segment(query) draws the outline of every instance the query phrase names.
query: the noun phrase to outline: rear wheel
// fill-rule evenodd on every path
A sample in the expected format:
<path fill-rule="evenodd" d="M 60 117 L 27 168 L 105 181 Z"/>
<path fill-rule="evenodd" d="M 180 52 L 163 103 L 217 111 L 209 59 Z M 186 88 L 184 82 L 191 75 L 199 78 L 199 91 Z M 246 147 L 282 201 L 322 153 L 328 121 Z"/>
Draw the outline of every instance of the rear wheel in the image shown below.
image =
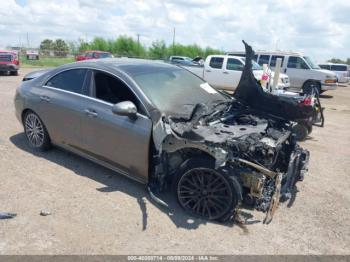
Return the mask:
<path fill-rule="evenodd" d="M 11 70 L 10 75 L 14 76 L 18 76 L 18 71 L 12 71 Z"/>
<path fill-rule="evenodd" d="M 39 117 L 38 115 L 31 111 L 28 111 L 25 115 L 23 121 L 25 134 L 30 145 L 32 147 L 39 150 L 44 151 L 48 150 L 50 148 L 51 144 L 49 135 L 42 121 Z"/>
<path fill-rule="evenodd" d="M 176 182 L 176 196 L 181 207 L 192 215 L 211 220 L 224 220 L 233 215 L 234 210 L 241 198 L 241 191 L 239 183 L 234 177 L 230 177 L 219 171 L 214 169 L 213 163 L 210 159 L 202 158 L 203 159 L 195 158 L 188 161 L 184 167 L 180 168 L 180 172 Z"/>
<path fill-rule="evenodd" d="M 308 135 L 309 133 L 308 127 L 305 125 L 300 123 L 296 123 L 292 128 L 292 132 L 296 135 L 296 140 L 299 141 L 304 141 Z"/>

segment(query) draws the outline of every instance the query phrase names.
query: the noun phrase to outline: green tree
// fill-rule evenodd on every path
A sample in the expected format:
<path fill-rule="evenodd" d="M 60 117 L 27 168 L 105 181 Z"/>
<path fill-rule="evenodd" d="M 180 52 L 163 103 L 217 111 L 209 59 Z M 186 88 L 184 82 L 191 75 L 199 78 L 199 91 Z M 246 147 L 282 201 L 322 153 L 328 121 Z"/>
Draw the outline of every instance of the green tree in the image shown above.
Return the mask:
<path fill-rule="evenodd" d="M 41 53 L 45 55 L 49 55 L 50 51 L 54 49 L 54 42 L 50 39 L 44 39 L 40 44 L 40 49 Z"/>
<path fill-rule="evenodd" d="M 56 41 L 54 43 L 53 47 L 55 55 L 56 56 L 67 56 L 69 49 L 69 48 L 65 41 L 61 39 L 56 39 Z"/>
<path fill-rule="evenodd" d="M 166 58 L 168 54 L 168 50 L 166 45 L 164 41 L 160 41 L 156 40 L 158 41 L 152 42 L 152 44 L 148 51 L 148 54 L 150 58 L 159 59 L 164 59 Z"/>

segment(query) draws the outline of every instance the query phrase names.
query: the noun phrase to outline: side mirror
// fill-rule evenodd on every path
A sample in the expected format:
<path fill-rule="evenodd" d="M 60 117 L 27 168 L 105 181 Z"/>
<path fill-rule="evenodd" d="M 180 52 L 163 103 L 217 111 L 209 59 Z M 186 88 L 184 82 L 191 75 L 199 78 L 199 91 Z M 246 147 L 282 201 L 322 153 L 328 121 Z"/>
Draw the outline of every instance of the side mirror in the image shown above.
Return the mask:
<path fill-rule="evenodd" d="M 137 109 L 135 105 L 135 104 L 130 101 L 124 101 L 116 104 L 112 106 L 112 112 L 117 115 L 123 116 L 127 116 L 132 119 L 136 119 L 137 117 Z"/>

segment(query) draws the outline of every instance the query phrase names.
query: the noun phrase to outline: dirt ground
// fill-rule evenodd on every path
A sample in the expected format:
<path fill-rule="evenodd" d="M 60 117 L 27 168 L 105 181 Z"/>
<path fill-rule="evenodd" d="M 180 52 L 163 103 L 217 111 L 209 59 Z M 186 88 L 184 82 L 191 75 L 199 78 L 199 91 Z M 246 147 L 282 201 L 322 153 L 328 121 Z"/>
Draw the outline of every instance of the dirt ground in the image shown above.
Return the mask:
<path fill-rule="evenodd" d="M 152 202 L 143 186 L 107 169 L 60 149 L 54 149 L 46 153 L 36 153 L 27 146 L 21 125 L 15 117 L 13 102 L 16 87 L 20 84 L 23 75 L 33 69 L 23 69 L 20 76 L 0 76 L 0 211 L 4 211 L 17 213 L 17 218 L 6 220 L 0 220 L 0 254 L 217 254 L 350 254 L 350 86 L 339 86 L 337 90 L 326 92 L 321 100 L 325 109 L 326 124 L 324 128 L 315 127 L 309 139 L 301 145 L 311 151 L 309 173 L 303 182 L 298 184 L 299 193 L 292 207 L 280 206 L 271 224 L 253 223 L 243 228 L 236 225 L 212 223 L 189 217 L 173 203 L 170 211 L 160 208 Z M 253 220 L 262 220 L 264 215 L 255 211 Z M 52 214 L 48 216 L 39 216 L 42 209 L 48 209 Z"/>

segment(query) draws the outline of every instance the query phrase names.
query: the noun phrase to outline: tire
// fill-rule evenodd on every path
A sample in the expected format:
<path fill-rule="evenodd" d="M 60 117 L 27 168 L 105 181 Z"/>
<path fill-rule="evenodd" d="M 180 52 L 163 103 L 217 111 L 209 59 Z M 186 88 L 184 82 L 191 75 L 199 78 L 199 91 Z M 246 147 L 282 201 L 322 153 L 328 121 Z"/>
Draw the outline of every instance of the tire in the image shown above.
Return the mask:
<path fill-rule="evenodd" d="M 18 71 L 12 71 L 11 70 L 10 75 L 14 76 L 18 76 Z"/>
<path fill-rule="evenodd" d="M 51 148 L 51 141 L 49 135 L 45 126 L 39 116 L 32 111 L 29 111 L 25 113 L 23 120 L 24 132 L 30 146 L 35 149 L 41 151 L 46 151 Z"/>
<path fill-rule="evenodd" d="M 203 157 L 201 158 L 193 158 L 186 161 L 179 169 L 175 179 L 174 187 L 175 195 L 180 206 L 189 214 L 203 219 L 212 220 L 223 222 L 230 218 L 234 213 L 236 207 L 242 199 L 242 189 L 240 184 L 236 178 L 232 175 L 225 174 L 219 170 L 214 169 L 214 161 L 208 157 Z"/>
<path fill-rule="evenodd" d="M 312 94 L 313 90 L 315 90 L 319 95 L 322 91 L 321 92 L 321 87 L 320 83 L 319 83 L 315 81 L 309 81 L 305 82 L 302 89 L 303 91 L 303 93 L 308 94 Z"/>
<path fill-rule="evenodd" d="M 299 141 L 304 141 L 308 135 L 309 133 L 308 127 L 303 124 L 299 123 L 297 123 L 292 127 L 292 131 L 296 136 L 296 140 Z"/>

